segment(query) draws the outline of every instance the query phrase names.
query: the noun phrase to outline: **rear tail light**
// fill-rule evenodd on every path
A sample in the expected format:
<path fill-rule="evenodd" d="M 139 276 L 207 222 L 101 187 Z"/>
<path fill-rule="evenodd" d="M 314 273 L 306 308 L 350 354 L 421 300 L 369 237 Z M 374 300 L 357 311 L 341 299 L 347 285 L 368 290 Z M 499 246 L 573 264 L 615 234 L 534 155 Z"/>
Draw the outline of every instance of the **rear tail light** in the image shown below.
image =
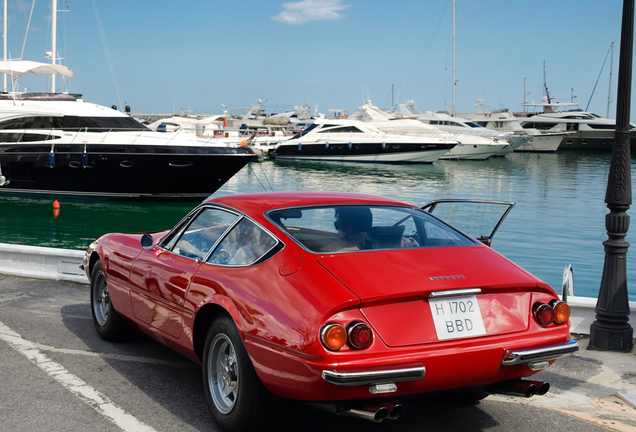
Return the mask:
<path fill-rule="evenodd" d="M 320 335 L 321 342 L 326 348 L 332 351 L 337 351 L 347 345 L 353 349 L 363 349 L 367 348 L 372 344 L 374 336 L 370 327 L 365 322 L 355 321 L 348 326 L 346 330 L 343 325 L 336 323 L 328 323 L 323 326 Z"/>
<path fill-rule="evenodd" d="M 366 348 L 370 345 L 373 340 L 373 333 L 369 326 L 362 322 L 358 322 L 349 326 L 348 330 L 348 334 L 349 344 L 352 348 L 358 349 L 362 349 Z"/>
<path fill-rule="evenodd" d="M 553 323 L 555 316 L 555 312 L 553 308 L 549 305 L 544 303 L 535 303 L 533 306 L 533 315 L 537 323 L 541 326 L 545 327 Z"/>
<path fill-rule="evenodd" d="M 554 309 L 554 322 L 557 324 L 562 324 L 567 322 L 570 316 L 571 311 L 569 305 L 563 301 L 554 299 L 550 302 L 550 306 Z"/>

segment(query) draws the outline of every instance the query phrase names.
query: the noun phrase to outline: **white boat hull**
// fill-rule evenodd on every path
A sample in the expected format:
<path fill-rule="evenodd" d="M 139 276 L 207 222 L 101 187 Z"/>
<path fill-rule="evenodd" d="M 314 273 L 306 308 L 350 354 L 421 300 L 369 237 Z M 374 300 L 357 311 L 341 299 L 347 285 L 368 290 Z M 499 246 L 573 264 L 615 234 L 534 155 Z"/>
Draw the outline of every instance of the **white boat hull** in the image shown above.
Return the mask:
<path fill-rule="evenodd" d="M 485 160 L 508 147 L 509 147 L 509 143 L 503 143 L 501 144 L 459 144 L 440 158 L 440 159 L 445 160 Z"/>
<path fill-rule="evenodd" d="M 540 134 L 538 135 L 533 135 L 531 140 L 521 146 L 514 151 L 518 152 L 556 152 L 563 140 L 564 134 Z"/>

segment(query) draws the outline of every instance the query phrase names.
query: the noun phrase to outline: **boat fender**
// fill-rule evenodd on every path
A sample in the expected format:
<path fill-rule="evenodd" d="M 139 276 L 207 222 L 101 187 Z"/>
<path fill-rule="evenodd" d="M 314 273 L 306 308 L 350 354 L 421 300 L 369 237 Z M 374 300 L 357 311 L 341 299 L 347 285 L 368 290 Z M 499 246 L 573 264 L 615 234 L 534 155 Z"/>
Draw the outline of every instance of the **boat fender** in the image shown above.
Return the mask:
<path fill-rule="evenodd" d="M 84 151 L 82 155 L 82 166 L 85 168 L 89 167 L 88 166 L 88 155 L 86 151 Z"/>
<path fill-rule="evenodd" d="M 56 160 L 55 153 L 52 149 L 49 153 L 48 158 L 48 167 L 50 168 L 54 168 L 56 165 Z"/>
<path fill-rule="evenodd" d="M 350 150 L 352 148 L 352 144 L 353 143 L 349 142 L 348 147 Z"/>
<path fill-rule="evenodd" d="M 240 145 L 241 147 L 245 147 L 248 146 L 249 142 L 248 140 L 245 140 L 241 141 Z"/>

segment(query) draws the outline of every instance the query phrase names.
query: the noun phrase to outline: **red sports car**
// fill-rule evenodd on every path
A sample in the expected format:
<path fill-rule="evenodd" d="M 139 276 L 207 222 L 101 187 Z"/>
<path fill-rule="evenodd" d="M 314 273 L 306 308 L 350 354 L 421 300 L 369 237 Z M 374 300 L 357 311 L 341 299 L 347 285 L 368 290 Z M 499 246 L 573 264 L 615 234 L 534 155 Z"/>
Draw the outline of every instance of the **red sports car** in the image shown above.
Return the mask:
<path fill-rule="evenodd" d="M 547 391 L 550 384 L 522 379 L 548 367 L 555 359 L 575 352 L 579 345 L 569 337 L 569 309 L 551 287 L 488 247 L 492 235 L 473 237 L 448 225 L 430 212 L 449 202 L 437 202 L 421 208 L 382 197 L 349 193 L 291 192 L 228 196 L 208 200 L 197 207 L 170 231 L 147 234 L 107 234 L 94 241 L 87 250 L 84 266 L 91 283 L 91 303 L 96 331 L 106 340 L 121 339 L 131 325 L 202 365 L 204 385 L 212 416 L 224 431 L 256 430 L 277 396 L 304 401 L 338 413 L 376 420 L 400 415 L 403 407 L 384 403 L 388 397 L 453 389 L 464 398 L 476 400 L 494 392 L 529 396 Z M 474 210 L 463 213 L 466 221 L 481 220 L 483 212 Z M 375 399 L 377 408 L 361 408 L 361 400 Z M 513 204 L 503 206 L 506 215 Z"/>

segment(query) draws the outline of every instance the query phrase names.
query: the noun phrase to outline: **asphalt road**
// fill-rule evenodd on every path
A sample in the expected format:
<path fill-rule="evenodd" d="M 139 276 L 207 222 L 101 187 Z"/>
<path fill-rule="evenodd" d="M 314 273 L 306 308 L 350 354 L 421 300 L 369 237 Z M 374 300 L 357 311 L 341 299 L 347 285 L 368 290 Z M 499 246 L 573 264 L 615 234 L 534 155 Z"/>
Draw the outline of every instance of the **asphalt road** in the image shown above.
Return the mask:
<path fill-rule="evenodd" d="M 217 431 L 208 411 L 202 384 L 201 367 L 140 333 L 135 333 L 127 342 L 115 344 L 102 341 L 94 331 L 88 297 L 88 285 L 74 283 L 31 279 L 0 275 L 0 431 L 56 432 L 87 431 Z M 299 404 L 288 404 L 279 415 L 273 429 L 289 431 L 503 431 L 522 430 L 545 431 L 559 430 L 596 431 L 607 430 L 604 426 L 617 430 L 636 430 L 636 420 L 629 408 L 609 399 L 607 403 L 617 405 L 618 412 L 588 410 L 586 396 L 577 391 L 604 371 L 602 360 L 574 355 L 540 374 L 554 385 L 551 392 L 533 402 L 505 396 L 491 396 L 475 405 L 450 405 L 429 397 L 413 397 L 404 401 L 405 413 L 399 420 L 376 424 L 363 420 L 338 416 L 311 409 Z M 575 394 L 582 398 L 574 402 Z"/>

